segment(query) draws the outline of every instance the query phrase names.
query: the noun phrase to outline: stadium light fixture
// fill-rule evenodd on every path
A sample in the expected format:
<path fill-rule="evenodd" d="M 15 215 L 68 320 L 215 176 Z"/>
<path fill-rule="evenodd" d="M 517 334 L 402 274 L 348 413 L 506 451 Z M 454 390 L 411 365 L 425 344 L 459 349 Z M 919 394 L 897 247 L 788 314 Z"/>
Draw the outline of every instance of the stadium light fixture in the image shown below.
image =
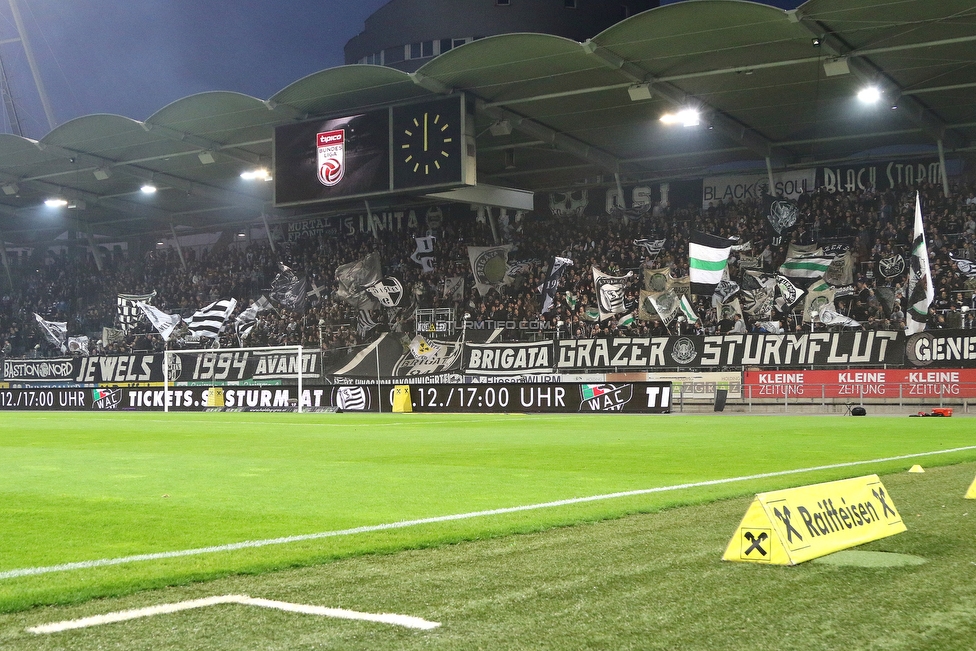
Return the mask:
<path fill-rule="evenodd" d="M 44 201 L 44 205 L 50 208 L 60 208 L 68 206 L 68 201 L 62 198 L 49 198 Z"/>
<path fill-rule="evenodd" d="M 827 77 L 839 76 L 843 75 L 850 74 L 850 69 L 847 58 L 842 57 L 831 59 L 825 60 L 823 64 L 824 72 Z"/>
<path fill-rule="evenodd" d="M 244 180 L 250 180 L 271 181 L 272 177 L 269 170 L 266 168 L 256 168 L 258 169 L 248 170 L 240 174 L 240 178 Z"/>
<path fill-rule="evenodd" d="M 16 195 L 19 191 L 19 186 L 15 183 L 9 183 L 2 186 L 3 193 L 6 195 Z"/>
<path fill-rule="evenodd" d="M 694 109 L 684 109 L 675 113 L 667 113 L 661 116 L 661 122 L 668 125 L 680 124 L 685 127 L 692 127 L 700 125 L 700 115 L 698 111 Z"/>
<path fill-rule="evenodd" d="M 881 98 L 881 92 L 876 86 L 868 86 L 863 88 L 858 92 L 857 97 L 862 103 L 869 104 L 876 104 Z"/>
<path fill-rule="evenodd" d="M 153 183 L 147 182 L 141 186 L 140 190 L 143 194 L 147 194 L 147 195 L 156 193 L 158 189 Z"/>
<path fill-rule="evenodd" d="M 93 171 L 94 179 L 101 181 L 106 180 L 111 177 L 112 173 L 110 169 L 106 168 L 98 168 Z"/>
<path fill-rule="evenodd" d="M 511 135 L 512 131 L 512 125 L 510 121 L 506 120 L 498 120 L 489 127 L 490 134 L 495 137 Z"/>
<path fill-rule="evenodd" d="M 633 84 L 628 89 L 628 93 L 631 101 L 637 101 L 648 100 L 652 98 L 652 93 L 649 83 Z"/>
<path fill-rule="evenodd" d="M 208 150 L 206 151 L 202 151 L 198 153 L 198 157 L 201 163 L 205 165 L 215 163 L 215 158 L 212 152 Z"/>

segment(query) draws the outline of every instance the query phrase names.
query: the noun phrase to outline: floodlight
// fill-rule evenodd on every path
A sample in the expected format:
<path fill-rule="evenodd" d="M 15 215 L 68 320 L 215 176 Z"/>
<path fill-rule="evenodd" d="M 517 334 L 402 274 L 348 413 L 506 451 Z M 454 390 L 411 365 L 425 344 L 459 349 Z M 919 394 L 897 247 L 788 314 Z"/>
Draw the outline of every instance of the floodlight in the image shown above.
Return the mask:
<path fill-rule="evenodd" d="M 2 189 L 5 195 L 16 195 L 19 191 L 19 186 L 15 183 L 3 184 Z"/>
<path fill-rule="evenodd" d="M 667 125 L 680 124 L 686 127 L 698 126 L 700 123 L 700 116 L 698 111 L 694 109 L 684 109 L 675 113 L 667 113 L 661 116 L 660 121 Z"/>
<path fill-rule="evenodd" d="M 106 180 L 111 177 L 112 173 L 110 169 L 106 168 L 98 168 L 93 171 L 94 178 L 101 181 Z"/>
<path fill-rule="evenodd" d="M 51 208 L 55 208 L 66 207 L 68 204 L 67 200 L 60 198 L 49 198 L 44 201 L 45 206 Z"/>
<path fill-rule="evenodd" d="M 272 177 L 269 171 L 265 168 L 256 168 L 258 169 L 248 170 L 240 174 L 240 178 L 244 180 L 253 180 L 270 181 Z"/>
<path fill-rule="evenodd" d="M 863 103 L 868 104 L 873 104 L 877 102 L 881 99 L 881 92 L 876 86 L 869 86 L 860 90 L 857 95 L 858 99 Z"/>
<path fill-rule="evenodd" d="M 202 151 L 198 153 L 198 157 L 201 163 L 205 165 L 214 163 L 215 159 L 212 151 Z"/>
<path fill-rule="evenodd" d="M 154 194 L 159 189 L 155 185 L 150 182 L 148 182 L 141 186 L 140 191 L 144 194 Z"/>

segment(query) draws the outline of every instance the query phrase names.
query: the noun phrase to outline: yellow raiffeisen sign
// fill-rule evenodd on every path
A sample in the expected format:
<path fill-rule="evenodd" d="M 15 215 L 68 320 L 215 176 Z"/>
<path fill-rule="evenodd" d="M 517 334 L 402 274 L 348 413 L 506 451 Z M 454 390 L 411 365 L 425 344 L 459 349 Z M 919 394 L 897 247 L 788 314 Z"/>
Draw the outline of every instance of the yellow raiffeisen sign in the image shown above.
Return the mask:
<path fill-rule="evenodd" d="M 907 530 L 900 515 L 878 476 L 871 475 L 856 478 L 758 494 L 751 504 L 723 556 L 723 560 L 753 562 L 780 565 L 793 565 Z"/>
<path fill-rule="evenodd" d="M 976 499 L 976 478 L 970 486 L 967 492 L 964 497 L 967 499 Z"/>

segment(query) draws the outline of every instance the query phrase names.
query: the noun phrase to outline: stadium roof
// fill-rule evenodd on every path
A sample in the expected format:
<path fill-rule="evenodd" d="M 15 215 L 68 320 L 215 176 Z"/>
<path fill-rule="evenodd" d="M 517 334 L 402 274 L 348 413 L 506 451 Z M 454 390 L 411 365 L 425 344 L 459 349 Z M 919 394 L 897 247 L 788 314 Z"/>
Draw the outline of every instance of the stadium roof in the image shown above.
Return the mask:
<path fill-rule="evenodd" d="M 861 161 L 897 153 L 934 153 L 940 141 L 947 153 L 972 151 L 976 128 L 976 4 L 968 0 L 810 0 L 793 12 L 738 0 L 698 0 L 664 6 L 626 19 L 583 44 L 548 35 L 514 34 L 485 38 L 446 52 L 410 75 L 387 67 L 352 65 L 324 70 L 292 83 L 267 101 L 229 92 L 208 92 L 180 99 L 141 122 L 113 115 L 85 116 L 63 124 L 38 141 L 0 134 L 0 232 L 7 243 L 43 245 L 67 230 L 117 238 L 233 228 L 267 219 L 274 222 L 364 208 L 361 204 L 274 209 L 270 184 L 240 179 L 241 171 L 271 164 L 273 127 L 318 116 L 350 114 L 364 108 L 463 91 L 475 99 L 479 182 L 543 192 L 584 184 L 647 182 L 696 177 L 714 171 L 771 165 L 776 169 Z M 702 124 L 692 129 L 661 124 L 660 115 L 690 106 L 700 110 Z M 869 106 L 856 100 L 856 91 L 869 83 L 882 90 L 881 101 Z M 76 208 L 47 209 L 42 202 L 60 195 Z M 139 191 L 146 181 L 160 188 L 152 196 Z"/>

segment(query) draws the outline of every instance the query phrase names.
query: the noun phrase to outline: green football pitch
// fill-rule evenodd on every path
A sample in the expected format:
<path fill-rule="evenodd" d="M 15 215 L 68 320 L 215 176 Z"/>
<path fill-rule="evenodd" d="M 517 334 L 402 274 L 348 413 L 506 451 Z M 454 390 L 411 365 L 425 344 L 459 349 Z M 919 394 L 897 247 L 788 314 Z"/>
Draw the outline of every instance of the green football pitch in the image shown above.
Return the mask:
<path fill-rule="evenodd" d="M 0 611 L 12 612 L 41 604 L 67 603 L 226 576 L 316 565 L 343 557 L 432 547 L 609 518 L 858 475 L 900 471 L 917 462 L 927 467 L 976 460 L 976 433 L 971 419 L 862 418 L 777 416 L 483 415 L 257 414 L 253 413 L 149 414 L 5 413 L 0 431 Z"/>

